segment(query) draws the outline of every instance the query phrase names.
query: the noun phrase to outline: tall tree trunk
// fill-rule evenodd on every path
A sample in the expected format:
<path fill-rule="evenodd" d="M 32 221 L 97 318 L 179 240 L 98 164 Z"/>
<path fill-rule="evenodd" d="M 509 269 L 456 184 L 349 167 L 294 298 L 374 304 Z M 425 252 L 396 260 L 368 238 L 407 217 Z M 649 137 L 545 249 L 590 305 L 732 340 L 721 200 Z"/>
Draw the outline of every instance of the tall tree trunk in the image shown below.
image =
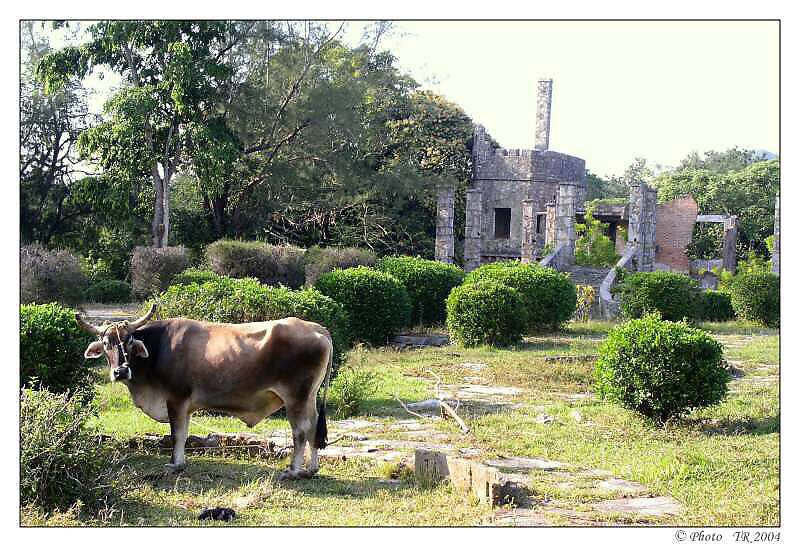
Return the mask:
<path fill-rule="evenodd" d="M 151 171 L 155 195 L 154 206 L 154 214 L 151 227 L 152 233 L 152 241 L 154 247 L 163 247 L 164 219 L 164 189 L 163 182 L 158 172 L 158 165 L 154 162 Z"/>

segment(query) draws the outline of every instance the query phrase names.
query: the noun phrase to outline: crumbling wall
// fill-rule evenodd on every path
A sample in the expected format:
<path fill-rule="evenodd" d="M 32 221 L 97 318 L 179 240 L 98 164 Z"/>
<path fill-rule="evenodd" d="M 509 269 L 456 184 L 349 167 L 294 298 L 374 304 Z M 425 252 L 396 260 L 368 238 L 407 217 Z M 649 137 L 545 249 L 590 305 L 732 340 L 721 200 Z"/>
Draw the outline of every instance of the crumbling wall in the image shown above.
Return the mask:
<path fill-rule="evenodd" d="M 630 185 L 629 204 L 628 246 L 634 249 L 632 260 L 635 271 L 653 271 L 655 263 L 656 245 L 656 191 L 643 182 Z"/>
<path fill-rule="evenodd" d="M 441 185 L 437 190 L 437 215 L 435 249 L 435 259 L 440 262 L 453 263 L 454 257 L 454 247 L 455 187 L 452 185 Z"/>
<path fill-rule="evenodd" d="M 691 242 L 698 211 L 698 205 L 692 196 L 684 196 L 656 206 L 656 228 L 655 241 L 656 245 L 655 260 L 655 269 L 689 273 L 690 269 L 689 259 L 686 253 L 687 246 Z"/>

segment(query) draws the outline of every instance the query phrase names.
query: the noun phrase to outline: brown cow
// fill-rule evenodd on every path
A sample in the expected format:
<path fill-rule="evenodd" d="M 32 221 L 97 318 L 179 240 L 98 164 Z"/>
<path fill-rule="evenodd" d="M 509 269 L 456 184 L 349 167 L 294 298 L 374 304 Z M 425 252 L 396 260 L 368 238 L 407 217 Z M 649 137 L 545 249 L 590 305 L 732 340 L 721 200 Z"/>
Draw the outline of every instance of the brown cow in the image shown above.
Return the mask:
<path fill-rule="evenodd" d="M 200 409 L 217 410 L 236 416 L 251 427 L 284 406 L 292 429 L 294 450 L 290 466 L 278 478 L 312 477 L 318 470 L 318 449 L 326 446 L 325 402 L 333 354 L 333 345 L 329 332 L 321 325 L 292 317 L 273 321 L 239 324 L 210 323 L 181 318 L 150 321 L 157 308 L 155 303 L 146 315 L 132 322 L 123 321 L 96 327 L 87 323 L 76 313 L 76 319 L 80 327 L 100 338 L 87 346 L 85 358 L 107 357 L 112 381 L 119 381 L 127 386 L 135 404 L 154 420 L 170 424 L 173 443 L 172 460 L 166 467 L 171 473 L 185 467 L 184 451 L 190 415 Z M 308 466 L 303 470 L 306 442 L 311 450 Z M 325 382 L 319 413 L 316 404 L 316 395 Z"/>

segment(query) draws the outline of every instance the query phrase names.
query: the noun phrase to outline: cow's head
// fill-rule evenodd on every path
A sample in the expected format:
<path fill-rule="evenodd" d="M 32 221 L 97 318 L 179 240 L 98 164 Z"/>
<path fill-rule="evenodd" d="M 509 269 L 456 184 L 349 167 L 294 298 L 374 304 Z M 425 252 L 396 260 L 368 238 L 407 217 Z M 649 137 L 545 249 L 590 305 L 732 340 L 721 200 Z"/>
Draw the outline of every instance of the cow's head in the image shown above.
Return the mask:
<path fill-rule="evenodd" d="M 105 355 L 110 368 L 111 381 L 132 379 L 131 359 L 135 357 L 147 358 L 149 354 L 144 344 L 133 336 L 135 331 L 149 321 L 158 307 L 154 303 L 147 314 L 142 317 L 131 322 L 125 321 L 117 322 L 96 327 L 83 320 L 80 314 L 76 313 L 76 321 L 82 329 L 98 337 L 96 341 L 89 344 L 83 355 L 88 359 L 94 359 Z"/>

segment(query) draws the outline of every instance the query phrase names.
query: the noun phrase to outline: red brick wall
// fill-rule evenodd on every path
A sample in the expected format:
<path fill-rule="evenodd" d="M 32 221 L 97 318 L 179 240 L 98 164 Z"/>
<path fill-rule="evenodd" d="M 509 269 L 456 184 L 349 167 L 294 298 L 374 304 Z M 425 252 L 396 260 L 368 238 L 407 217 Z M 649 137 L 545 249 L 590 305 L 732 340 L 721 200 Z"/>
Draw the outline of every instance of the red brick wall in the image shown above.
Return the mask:
<path fill-rule="evenodd" d="M 656 268 L 689 273 L 689 263 L 686 253 L 686 248 L 691 240 L 698 209 L 697 203 L 692 196 L 685 196 L 657 205 L 656 214 L 656 243 L 657 247 L 655 259 Z"/>

